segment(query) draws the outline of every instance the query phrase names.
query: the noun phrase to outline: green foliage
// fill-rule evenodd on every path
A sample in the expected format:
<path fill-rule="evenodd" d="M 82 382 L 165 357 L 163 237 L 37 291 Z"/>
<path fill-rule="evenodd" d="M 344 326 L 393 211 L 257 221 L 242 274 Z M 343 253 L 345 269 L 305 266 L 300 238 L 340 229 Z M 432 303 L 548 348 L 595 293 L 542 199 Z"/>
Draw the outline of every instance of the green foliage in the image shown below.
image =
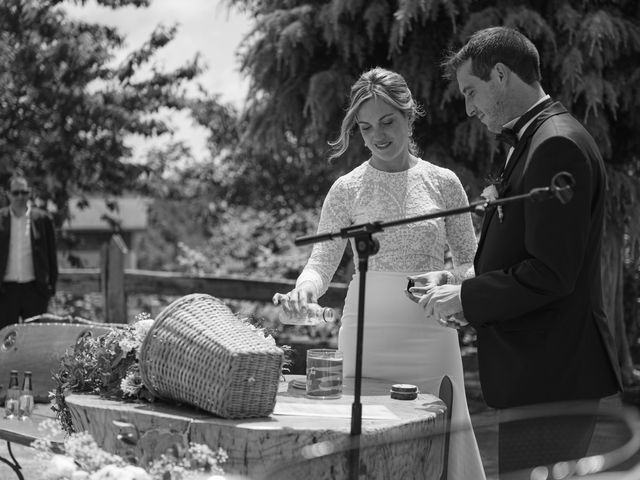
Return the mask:
<path fill-rule="evenodd" d="M 81 338 L 74 347 L 70 349 L 62 356 L 58 370 L 53 376 L 56 385 L 52 395 L 52 408 L 65 431 L 70 434 L 74 431 L 65 397 L 66 393 L 71 391 L 78 392 L 96 393 L 106 398 L 137 400 L 142 399 L 153 400 L 153 396 L 143 385 L 139 370 L 138 355 L 141 344 L 152 322 L 147 315 L 140 315 L 134 324 L 120 327 L 97 337 L 86 336 Z"/>
<path fill-rule="evenodd" d="M 455 133 L 444 121 L 456 122 L 465 115 L 463 110 L 444 109 L 439 105 L 444 92 L 448 87 L 440 78 L 438 65 L 456 26 L 457 16 L 467 11 L 469 2 L 439 1 L 403 1 L 398 3 L 381 0 L 370 1 L 262 2 L 232 0 L 227 3 L 247 9 L 256 16 L 255 28 L 247 37 L 240 53 L 243 71 L 251 78 L 249 97 L 257 99 L 248 105 L 247 112 L 249 138 L 263 147 L 270 148 L 292 137 L 309 146 L 311 154 L 319 160 L 326 158 L 327 142 L 337 136 L 350 86 L 362 71 L 377 65 L 397 70 L 406 77 L 415 95 L 428 111 L 428 117 L 417 121 L 415 128 L 417 142 L 431 161 L 451 166 L 451 147 Z M 344 160 L 335 168 L 333 177 L 363 161 L 367 155 L 357 134 Z"/>
<path fill-rule="evenodd" d="M 214 97 L 191 102 L 191 106 L 195 120 L 210 130 L 208 143 L 213 160 L 207 164 L 181 159 L 183 151 L 179 144 L 163 151 L 154 151 L 149 157 L 150 166 L 142 177 L 145 192 L 156 199 L 149 212 L 151 230 L 144 240 L 139 259 L 143 268 L 159 268 L 203 274 L 230 275 L 238 274 L 269 278 L 278 277 L 295 278 L 309 253 L 309 249 L 300 249 L 292 243 L 296 237 L 315 233 L 321 203 L 334 177 L 330 164 L 315 157 L 311 148 L 290 135 L 277 151 L 256 143 L 241 141 L 249 121 L 230 106 L 222 104 Z"/>
<path fill-rule="evenodd" d="M 142 463 L 139 457 L 128 451 L 125 458 L 108 452 L 99 447 L 92 435 L 85 431 L 66 435 L 61 445 L 57 438 L 61 432 L 57 425 L 52 424 L 53 420 L 45 420 L 38 425 L 39 436 L 30 446 L 39 451 L 39 465 L 46 473 L 45 478 L 50 480 L 69 479 L 125 479 L 148 480 L 181 480 L 207 478 L 223 478 L 224 470 L 220 467 L 229 457 L 221 447 L 214 452 L 206 444 L 188 443 L 184 439 L 173 444 L 158 458 L 146 458 Z"/>
<path fill-rule="evenodd" d="M 97 4 L 107 7 L 113 8 L 113 9 L 126 6 L 145 7 L 149 6 L 151 0 L 95 0 Z M 87 2 L 87 0 L 72 0 L 73 3 L 85 5 Z M 53 2 L 55 4 L 63 2 L 65 0 L 57 0 Z"/>
<path fill-rule="evenodd" d="M 144 239 L 139 259 L 144 268 L 162 268 L 196 274 L 221 275 L 244 275 L 256 278 L 296 278 L 310 252 L 309 248 L 300 248 L 294 245 L 294 239 L 299 236 L 315 233 L 318 217 L 318 209 L 289 209 L 284 207 L 279 210 L 271 211 L 255 207 L 222 203 L 206 205 L 206 201 L 176 200 L 156 201 L 150 210 L 150 219 L 153 229 Z"/>
<path fill-rule="evenodd" d="M 187 105 L 180 85 L 200 73 L 198 57 L 173 71 L 165 72 L 154 70 L 147 75 L 141 74 L 157 51 L 171 41 L 176 33 L 175 27 L 156 29 L 146 43 L 119 64 L 112 66 L 115 51 L 122 47 L 124 39 L 115 29 L 68 19 L 57 0 L 7 0 L 0 4 L 0 76 L 3 88 L 0 94 L 0 184 L 5 184 L 12 170 L 19 167 L 31 178 L 39 197 L 53 200 L 59 208 L 60 220 L 66 216 L 66 206 L 69 195 L 96 192 L 115 194 L 133 185 L 141 169 L 127 160 L 131 153 L 125 142 L 125 137 L 132 134 L 144 136 L 158 135 L 169 131 L 169 127 L 154 115 L 162 107 L 181 108 Z M 101 0 L 101 4 L 115 8 L 126 5 L 147 6 L 149 1 Z"/>
<path fill-rule="evenodd" d="M 559 99 L 586 124 L 598 141 L 608 162 L 625 164 L 637 155 L 639 123 L 640 36 L 639 7 L 635 1 L 572 1 L 525 2 L 450 0 L 357 1 L 347 0 L 322 0 L 317 2 L 228 0 L 228 4 L 254 14 L 255 24 L 240 50 L 243 71 L 251 78 L 250 103 L 246 112 L 248 137 L 265 149 L 286 142 L 288 135 L 313 145 L 312 154 L 322 155 L 327 142 L 336 136 L 350 85 L 362 71 L 376 65 L 393 69 L 404 75 L 417 98 L 427 108 L 428 116 L 415 124 L 416 140 L 427 159 L 453 169 L 463 177 L 469 196 L 475 196 L 497 153 L 495 141 L 476 119 L 466 119 L 463 103 L 455 85 L 442 80 L 439 65 L 445 51 L 459 48 L 471 33 L 486 26 L 505 25 L 519 29 L 533 40 L 541 51 L 545 89 Z M 349 165 L 361 162 L 366 156 L 357 140 L 347 155 Z"/>
<path fill-rule="evenodd" d="M 640 88 L 637 81 L 640 75 L 640 10 L 636 1 L 606 1 L 574 2 L 556 0 L 538 5 L 534 2 L 506 6 L 506 2 L 498 2 L 499 7 L 489 6 L 477 9 L 463 25 L 455 45 L 460 45 L 474 30 L 494 25 L 503 25 L 519 29 L 534 41 L 540 52 L 542 63 L 543 85 L 546 91 L 561 101 L 582 121 L 595 137 L 607 162 L 621 164 L 630 163 L 640 150 L 638 137 L 629 133 L 640 130 L 640 118 L 637 112 L 640 105 Z"/>

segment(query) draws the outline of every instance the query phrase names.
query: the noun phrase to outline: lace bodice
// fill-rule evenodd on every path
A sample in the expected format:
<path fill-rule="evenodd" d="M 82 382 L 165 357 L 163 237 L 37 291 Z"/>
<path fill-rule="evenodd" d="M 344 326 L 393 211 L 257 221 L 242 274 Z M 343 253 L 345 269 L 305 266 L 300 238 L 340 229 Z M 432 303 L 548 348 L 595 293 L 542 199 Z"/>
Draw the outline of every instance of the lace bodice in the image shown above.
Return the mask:
<path fill-rule="evenodd" d="M 466 194 L 457 176 L 451 171 L 421 160 L 412 167 L 402 172 L 386 172 L 376 169 L 366 162 L 336 180 L 325 198 L 317 231 L 321 233 L 339 230 L 350 225 L 374 221 L 388 221 L 468 205 Z M 379 252 L 369 258 L 369 270 L 400 272 L 422 272 L 444 270 L 445 243 L 450 246 L 454 267 L 452 273 L 457 281 L 473 274 L 472 264 L 476 248 L 476 239 L 470 214 L 453 216 L 392 227 L 373 235 L 379 240 L 380 246 Z M 315 244 L 308 262 L 297 280 L 297 285 L 309 280 L 315 284 L 318 296 L 325 292 L 342 257 L 347 239 L 336 239 Z"/>

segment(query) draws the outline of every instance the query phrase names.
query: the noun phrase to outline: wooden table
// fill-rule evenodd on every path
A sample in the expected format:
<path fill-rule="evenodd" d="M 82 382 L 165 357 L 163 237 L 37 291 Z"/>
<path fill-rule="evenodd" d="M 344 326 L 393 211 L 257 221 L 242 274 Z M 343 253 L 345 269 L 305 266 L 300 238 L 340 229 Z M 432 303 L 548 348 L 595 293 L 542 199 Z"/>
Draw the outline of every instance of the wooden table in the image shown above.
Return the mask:
<path fill-rule="evenodd" d="M 43 437 L 45 433 L 38 428 L 41 423 L 47 420 L 55 419 L 55 415 L 48 404 L 36 404 L 34 410 L 30 419 L 23 421 L 14 419 L 10 420 L 3 418 L 0 419 L 0 440 L 4 440 L 7 444 L 7 448 L 10 458 L 5 458 L 0 456 L 0 461 L 9 466 L 20 480 L 24 480 L 21 466 L 13 454 L 11 446 L 12 443 L 29 446 L 37 439 Z M 63 433 L 53 439 L 54 444 L 63 442 Z"/>
<path fill-rule="evenodd" d="M 295 479 L 316 480 L 349 478 L 348 448 L 350 444 L 350 416 L 353 399 L 353 379 L 345 379 L 343 398 L 332 400 L 306 399 L 303 390 L 292 387 L 292 380 L 305 377 L 288 375 L 286 382 L 281 382 L 274 414 L 266 418 L 235 420 L 222 419 L 195 408 L 159 403 L 145 404 L 110 401 L 91 395 L 69 395 L 67 400 L 76 428 L 88 431 L 106 451 L 146 461 L 157 457 L 176 445 L 184 446 L 191 442 L 207 444 L 213 449 L 221 446 L 230 458 L 223 466 L 225 472 L 245 476 L 252 479 Z M 422 394 L 415 400 L 396 400 L 389 398 L 390 382 L 363 378 L 361 400 L 363 407 L 362 432 L 360 440 L 360 473 L 368 479 L 438 479 L 442 470 L 444 417 L 446 406 L 433 395 Z"/>

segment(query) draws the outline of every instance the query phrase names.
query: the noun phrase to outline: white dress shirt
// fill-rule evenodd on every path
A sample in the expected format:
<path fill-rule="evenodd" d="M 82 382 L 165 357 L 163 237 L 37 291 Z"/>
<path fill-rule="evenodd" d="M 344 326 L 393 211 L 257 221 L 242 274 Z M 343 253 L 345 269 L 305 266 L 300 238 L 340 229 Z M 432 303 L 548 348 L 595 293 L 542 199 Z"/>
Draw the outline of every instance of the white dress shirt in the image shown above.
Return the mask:
<path fill-rule="evenodd" d="M 30 229 L 31 231 L 31 217 L 30 219 L 31 208 L 28 207 L 26 213 L 18 217 L 10 208 L 11 219 L 9 251 L 5 275 L 3 280 L 6 282 L 12 282 L 25 283 L 35 280 L 35 275 L 34 271 Z"/>

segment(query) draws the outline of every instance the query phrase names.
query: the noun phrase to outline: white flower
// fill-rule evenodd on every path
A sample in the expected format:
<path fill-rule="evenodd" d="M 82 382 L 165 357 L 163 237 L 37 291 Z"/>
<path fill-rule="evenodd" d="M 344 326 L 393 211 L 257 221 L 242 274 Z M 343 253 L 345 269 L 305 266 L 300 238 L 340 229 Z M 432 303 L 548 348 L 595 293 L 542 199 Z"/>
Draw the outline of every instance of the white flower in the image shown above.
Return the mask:
<path fill-rule="evenodd" d="M 141 376 L 134 372 L 130 372 L 126 377 L 121 380 L 120 388 L 125 396 L 130 396 L 134 397 L 138 394 L 141 389 L 143 385 Z"/>
<path fill-rule="evenodd" d="M 488 201 L 494 201 L 498 199 L 499 198 L 499 194 L 497 189 L 495 185 L 491 184 L 484 188 L 484 189 L 480 195 L 483 198 Z"/>
<path fill-rule="evenodd" d="M 71 476 L 78 468 L 73 458 L 64 455 L 54 454 L 50 459 L 46 478 L 53 480 L 66 479 L 71 477 Z"/>
<path fill-rule="evenodd" d="M 121 469 L 121 476 L 118 480 L 152 480 L 150 474 L 140 467 L 132 465 L 127 465 Z"/>
<path fill-rule="evenodd" d="M 142 342 L 146 336 L 146 335 L 155 322 L 151 319 L 144 319 L 138 321 L 134 324 L 134 328 L 136 333 L 138 337 Z"/>
<path fill-rule="evenodd" d="M 499 197 L 499 192 L 494 184 L 491 184 L 485 187 L 480 196 L 488 202 L 495 202 Z M 502 223 L 504 216 L 502 205 L 499 205 L 496 207 L 499 221 Z"/>
<path fill-rule="evenodd" d="M 120 340 L 118 344 L 121 349 L 125 355 L 135 350 L 139 347 L 139 341 L 128 338 L 124 338 Z"/>
<path fill-rule="evenodd" d="M 72 474 L 71 479 L 72 480 L 89 480 L 89 473 L 84 471 L 77 470 Z"/>
<path fill-rule="evenodd" d="M 90 475 L 90 480 L 121 480 L 121 468 L 117 466 L 113 465 L 108 465 L 101 468 L 97 471 Z"/>
<path fill-rule="evenodd" d="M 141 468 L 136 466 L 130 465 L 119 467 L 115 465 L 107 465 L 90 475 L 89 480 L 152 480 L 151 475 Z"/>

